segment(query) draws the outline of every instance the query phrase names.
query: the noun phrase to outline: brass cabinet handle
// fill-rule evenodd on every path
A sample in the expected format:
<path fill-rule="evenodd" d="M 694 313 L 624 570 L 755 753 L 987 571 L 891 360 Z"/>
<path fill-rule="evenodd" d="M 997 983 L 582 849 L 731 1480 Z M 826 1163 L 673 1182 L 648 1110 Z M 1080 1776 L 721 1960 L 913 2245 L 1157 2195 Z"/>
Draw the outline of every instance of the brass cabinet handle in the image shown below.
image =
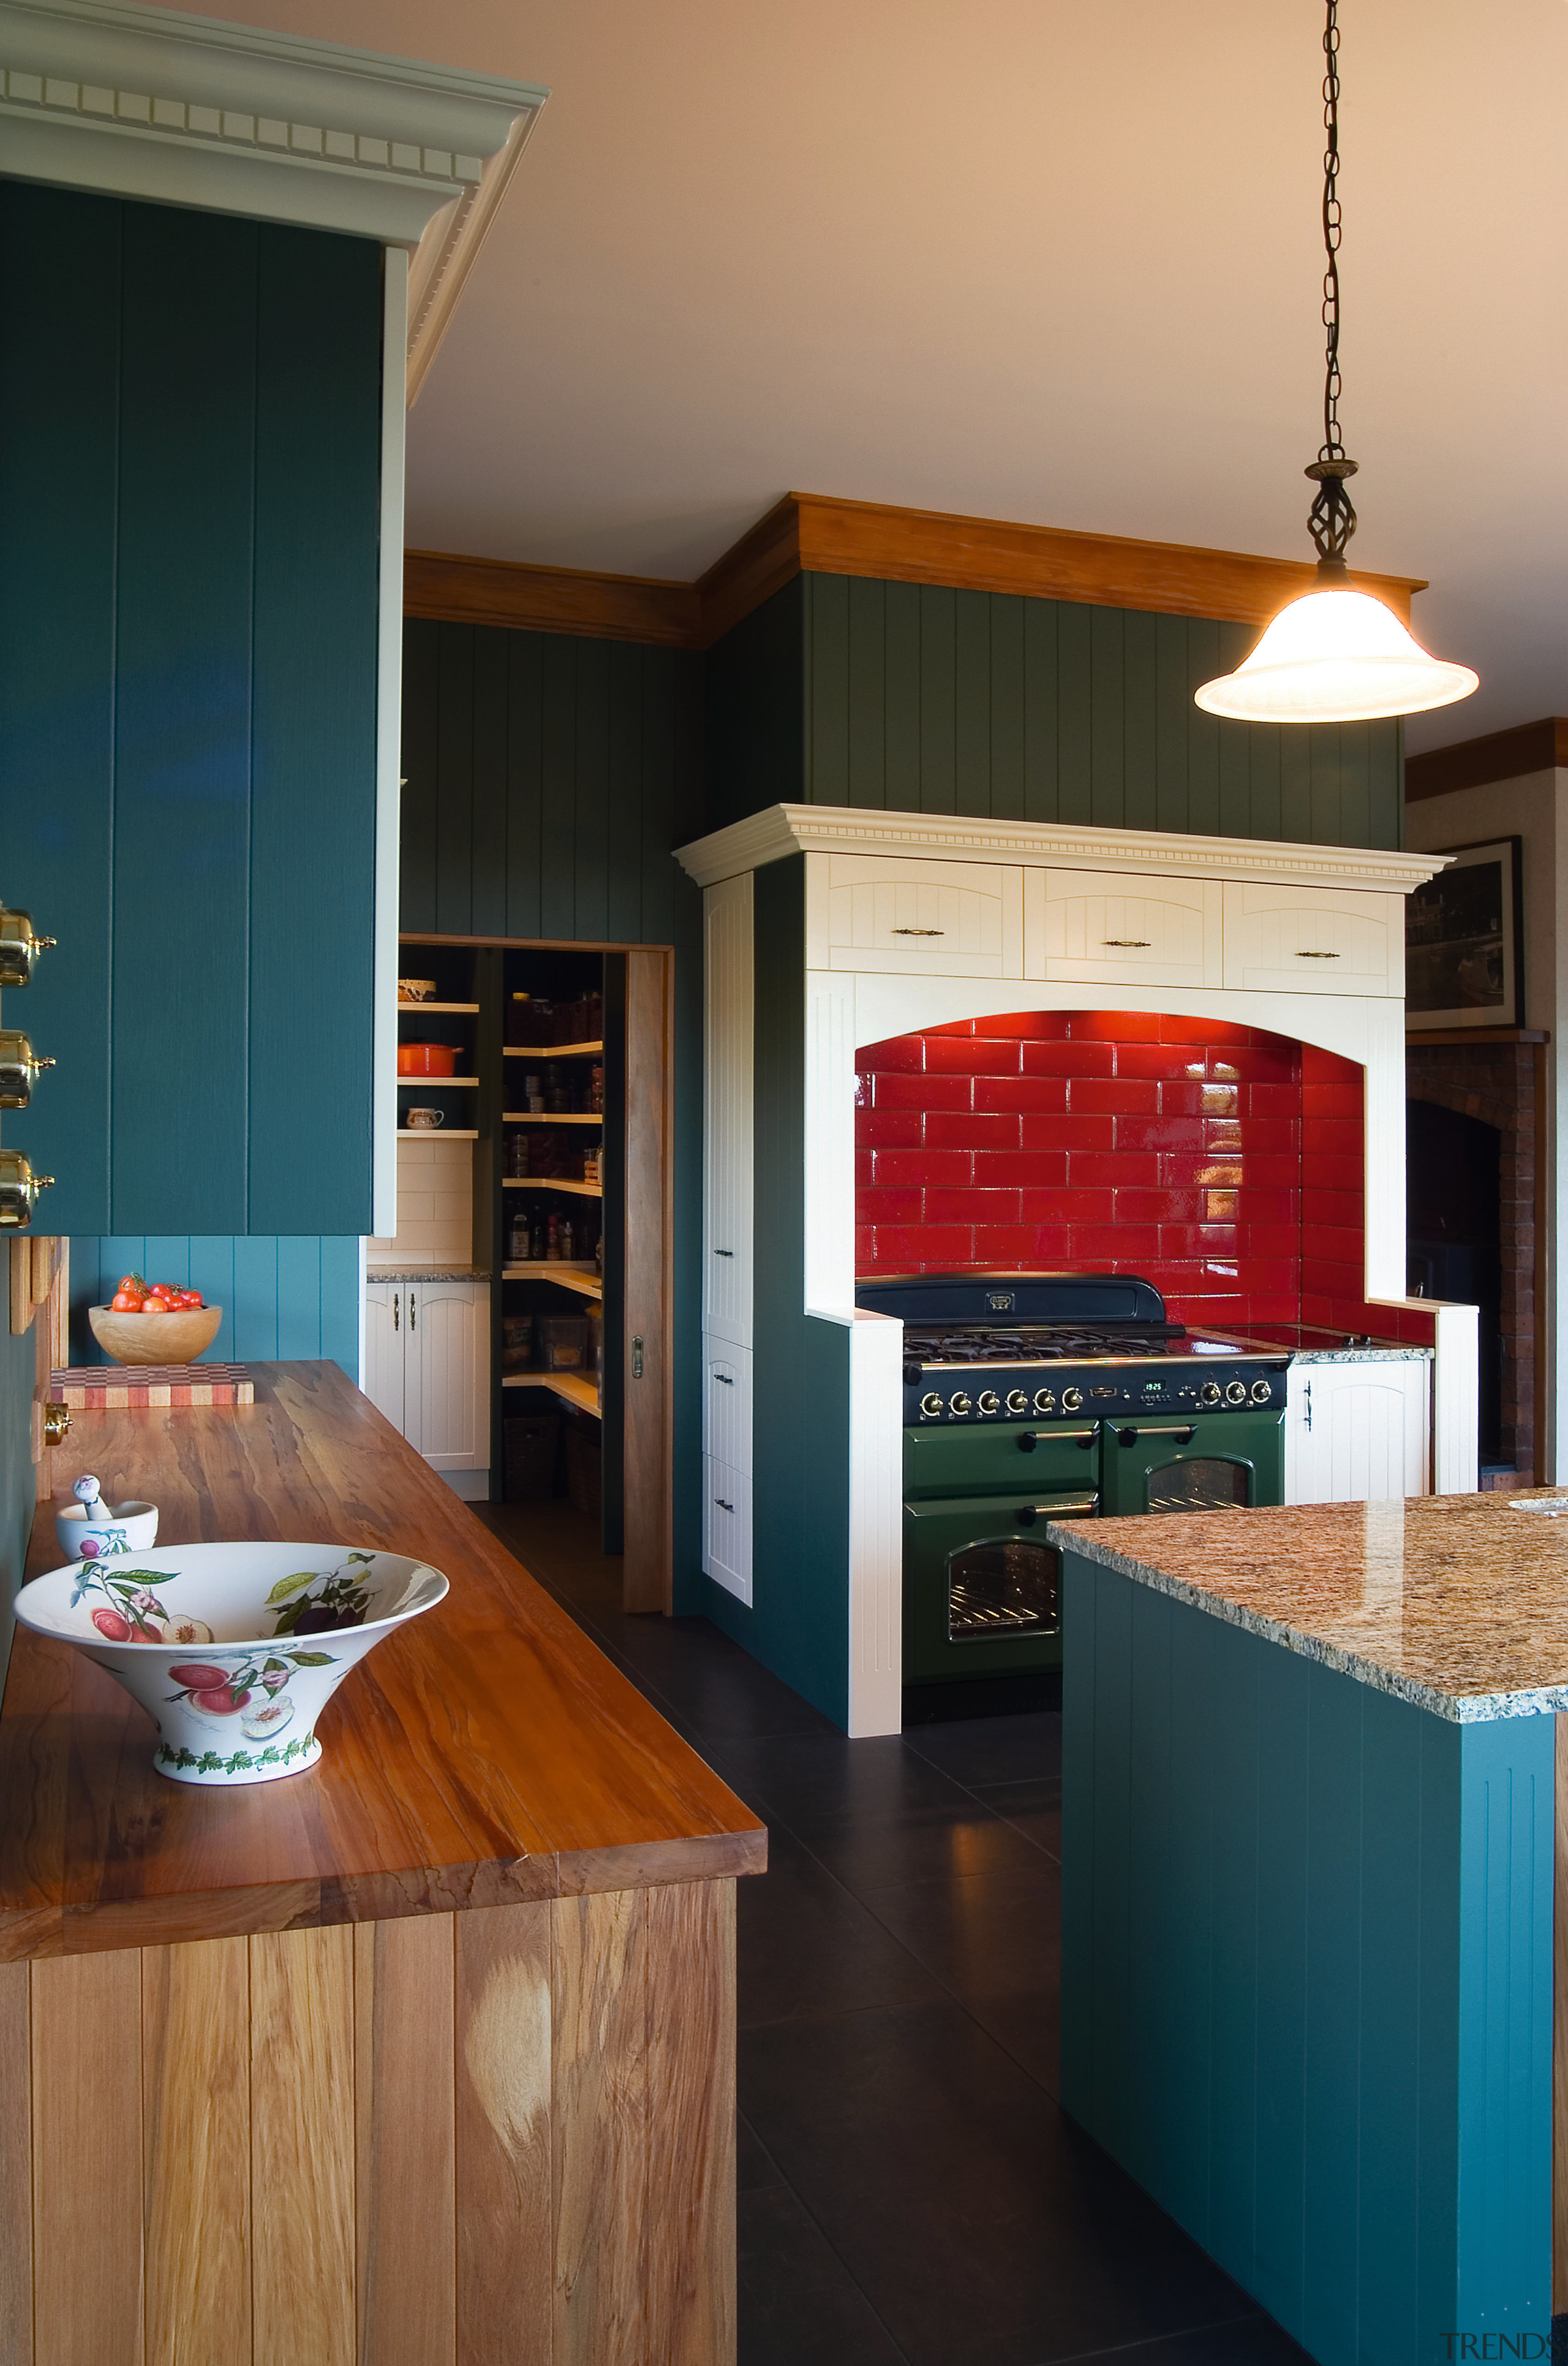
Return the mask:
<path fill-rule="evenodd" d="M 57 1403 L 45 1403 L 42 1414 L 42 1428 L 45 1444 L 52 1447 L 62 1443 L 70 1429 L 71 1411 L 68 1405 Z"/>
<path fill-rule="evenodd" d="M 929 928 L 905 927 L 896 927 L 891 930 L 890 933 L 910 937 L 936 937 L 945 933 L 945 930 Z"/>
<path fill-rule="evenodd" d="M 1135 1446 L 1142 1437 L 1170 1437 L 1179 1442 L 1190 1442 L 1195 1435 L 1193 1425 L 1142 1425 L 1122 1427 L 1116 1433 L 1119 1444 L 1125 1447 Z"/>
<path fill-rule="evenodd" d="M 1295 958 L 1317 960 L 1331 960 L 1342 957 L 1338 952 L 1328 951 L 1304 951 L 1298 950 Z"/>
<path fill-rule="evenodd" d="M 1023 1452 L 1034 1452 L 1040 1443 L 1054 1444 L 1070 1443 L 1082 1448 L 1088 1448 L 1095 1442 L 1098 1435 L 1097 1426 L 1086 1430 L 1060 1433 L 1057 1433 L 1042 1441 L 1036 1432 L 1026 1431 L 1020 1433 L 1017 1437 L 1018 1449 Z"/>
<path fill-rule="evenodd" d="M 1103 943 L 1107 947 L 1122 949 L 1151 949 L 1152 941 L 1136 940 L 1103 940 Z"/>

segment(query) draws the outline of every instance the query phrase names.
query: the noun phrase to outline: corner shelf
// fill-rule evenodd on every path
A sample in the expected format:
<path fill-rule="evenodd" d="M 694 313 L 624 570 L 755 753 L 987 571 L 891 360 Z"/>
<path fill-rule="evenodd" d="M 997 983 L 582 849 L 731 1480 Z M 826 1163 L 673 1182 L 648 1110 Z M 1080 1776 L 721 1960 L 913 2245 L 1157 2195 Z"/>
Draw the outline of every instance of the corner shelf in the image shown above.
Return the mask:
<path fill-rule="evenodd" d="M 532 1046 L 503 1046 L 504 1056 L 545 1061 L 568 1057 L 601 1056 L 604 1049 L 602 1041 L 554 1045 Z"/>
<path fill-rule="evenodd" d="M 528 1125 L 561 1123 L 603 1125 L 604 1121 L 602 1112 L 551 1112 L 503 1111 L 501 1122 Z"/>
<path fill-rule="evenodd" d="M 502 1389 L 521 1387 L 542 1387 L 554 1392 L 580 1410 L 599 1419 L 601 1412 L 597 1391 L 592 1381 L 577 1372 L 529 1370 L 503 1372 L 501 1382 Z"/>
<path fill-rule="evenodd" d="M 397 1007 L 399 1015 L 410 1014 L 477 1015 L 479 1008 L 478 1002 L 409 1001 L 398 999 Z"/>
<path fill-rule="evenodd" d="M 545 1177 L 502 1177 L 502 1189 L 555 1189 L 581 1196 L 603 1197 L 602 1185 L 596 1183 Z"/>
<path fill-rule="evenodd" d="M 500 1276 L 503 1280 L 525 1279 L 549 1281 L 598 1301 L 602 1301 L 602 1281 L 596 1268 L 572 1261 L 546 1259 L 512 1263 L 503 1266 Z"/>

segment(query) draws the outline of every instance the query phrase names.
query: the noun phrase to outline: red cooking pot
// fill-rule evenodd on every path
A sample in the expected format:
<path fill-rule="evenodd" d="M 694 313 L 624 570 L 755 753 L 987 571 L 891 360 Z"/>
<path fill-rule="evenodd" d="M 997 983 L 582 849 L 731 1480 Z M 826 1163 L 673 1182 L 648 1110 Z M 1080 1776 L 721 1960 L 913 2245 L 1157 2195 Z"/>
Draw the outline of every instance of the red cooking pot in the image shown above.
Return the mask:
<path fill-rule="evenodd" d="M 401 1076 L 451 1076 L 455 1073 L 457 1048 L 449 1044 L 431 1042 L 403 1042 L 398 1047 L 398 1073 Z"/>

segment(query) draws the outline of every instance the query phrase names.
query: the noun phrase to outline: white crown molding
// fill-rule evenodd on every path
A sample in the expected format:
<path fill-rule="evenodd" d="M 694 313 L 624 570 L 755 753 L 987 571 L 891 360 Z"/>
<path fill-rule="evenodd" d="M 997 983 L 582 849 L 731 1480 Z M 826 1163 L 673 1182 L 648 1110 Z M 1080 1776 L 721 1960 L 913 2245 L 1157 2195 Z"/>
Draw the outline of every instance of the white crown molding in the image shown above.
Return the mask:
<path fill-rule="evenodd" d="M 469 274 L 538 117 L 538 107 L 518 113 L 504 146 L 485 161 L 482 176 L 431 220 L 410 264 L 405 402 L 409 409 L 416 401 Z"/>
<path fill-rule="evenodd" d="M 360 235 L 414 252 L 433 228 L 434 246 L 423 261 L 424 316 L 469 242 L 475 249 L 496 199 L 484 206 L 490 162 L 507 156 L 498 197 L 548 92 L 532 85 L 112 0 L 0 0 L 0 173 L 10 177 Z"/>
<path fill-rule="evenodd" d="M 676 851 L 678 861 L 704 887 L 798 852 L 819 851 L 1147 873 L 1155 870 L 1236 881 L 1304 883 L 1407 894 L 1448 865 L 1448 856 L 1119 828 L 1090 829 L 838 806 L 778 804 Z"/>

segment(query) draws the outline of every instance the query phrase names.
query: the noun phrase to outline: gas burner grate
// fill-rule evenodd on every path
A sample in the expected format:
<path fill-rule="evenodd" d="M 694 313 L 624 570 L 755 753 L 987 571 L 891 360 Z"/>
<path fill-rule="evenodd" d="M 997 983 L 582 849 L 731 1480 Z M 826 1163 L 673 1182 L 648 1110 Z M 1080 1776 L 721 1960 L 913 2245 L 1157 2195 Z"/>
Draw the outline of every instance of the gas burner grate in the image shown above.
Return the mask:
<path fill-rule="evenodd" d="M 1136 1353 L 1142 1356 L 1169 1354 L 1169 1339 L 1184 1336 L 1183 1325 L 1169 1324 L 1090 1330 L 1059 1326 L 1028 1326 L 1005 1331 L 980 1327 L 955 1333 L 905 1329 L 905 1356 L 923 1363 L 1016 1363 L 1072 1359 L 1081 1360 Z"/>

